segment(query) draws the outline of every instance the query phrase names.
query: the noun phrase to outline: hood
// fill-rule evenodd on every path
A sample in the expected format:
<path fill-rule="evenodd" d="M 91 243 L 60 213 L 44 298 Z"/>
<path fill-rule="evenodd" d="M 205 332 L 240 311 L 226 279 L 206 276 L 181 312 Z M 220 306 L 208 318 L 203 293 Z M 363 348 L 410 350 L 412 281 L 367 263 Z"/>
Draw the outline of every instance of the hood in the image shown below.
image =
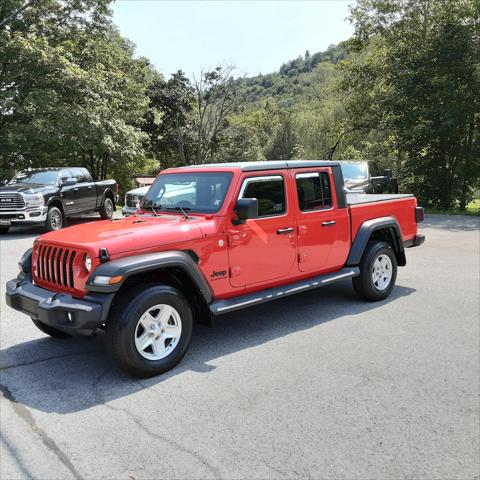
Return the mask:
<path fill-rule="evenodd" d="M 52 185 L 47 185 L 24 183 L 16 183 L 11 185 L 7 185 L 0 187 L 0 192 L 2 193 L 13 192 L 29 194 L 39 193 L 56 188 Z"/>
<path fill-rule="evenodd" d="M 187 221 L 180 215 L 162 215 L 157 217 L 153 216 L 132 216 L 116 220 L 96 221 L 75 226 L 42 235 L 39 239 L 53 243 L 89 249 L 97 256 L 100 248 L 106 248 L 111 256 L 159 247 L 163 245 L 176 244 L 197 239 L 202 237 L 202 232 L 199 225 L 205 219 L 193 217 Z"/>
<path fill-rule="evenodd" d="M 125 194 L 132 195 L 145 195 L 149 189 L 150 187 L 151 186 L 147 186 L 145 187 L 140 187 L 129 191 Z"/>

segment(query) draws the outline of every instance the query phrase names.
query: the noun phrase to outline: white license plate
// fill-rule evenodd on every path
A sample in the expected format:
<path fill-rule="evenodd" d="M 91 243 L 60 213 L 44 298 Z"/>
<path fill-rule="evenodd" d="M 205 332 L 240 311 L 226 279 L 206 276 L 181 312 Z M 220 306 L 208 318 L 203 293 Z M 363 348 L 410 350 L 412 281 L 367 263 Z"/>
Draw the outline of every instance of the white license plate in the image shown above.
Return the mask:
<path fill-rule="evenodd" d="M 11 224 L 11 220 L 9 219 L 0 219 L 0 226 L 10 226 Z"/>

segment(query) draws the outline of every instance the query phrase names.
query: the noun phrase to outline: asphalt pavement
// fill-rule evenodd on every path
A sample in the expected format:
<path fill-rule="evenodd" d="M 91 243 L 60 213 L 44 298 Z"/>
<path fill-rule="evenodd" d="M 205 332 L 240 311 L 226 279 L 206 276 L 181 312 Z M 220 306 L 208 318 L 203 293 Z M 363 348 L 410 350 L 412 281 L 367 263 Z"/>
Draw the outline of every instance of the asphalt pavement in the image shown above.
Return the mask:
<path fill-rule="evenodd" d="M 17 274 L 17 261 L 38 234 L 34 229 L 14 229 L 1 239 L 0 389 L 2 394 L 0 417 L 0 479 L 21 479 L 241 479 L 473 479 L 479 476 L 479 353 L 480 225 L 478 217 L 429 216 L 422 227 L 427 243 L 407 251 L 407 266 L 399 269 L 397 285 L 390 298 L 380 303 L 366 303 L 356 298 L 350 280 L 222 317 L 215 328 L 197 327 L 189 353 L 175 369 L 165 375 L 145 380 L 132 379 L 117 369 L 105 354 L 102 335 L 89 339 L 54 340 L 43 335 L 26 316 L 7 308 L 4 298 L 5 282 Z"/>

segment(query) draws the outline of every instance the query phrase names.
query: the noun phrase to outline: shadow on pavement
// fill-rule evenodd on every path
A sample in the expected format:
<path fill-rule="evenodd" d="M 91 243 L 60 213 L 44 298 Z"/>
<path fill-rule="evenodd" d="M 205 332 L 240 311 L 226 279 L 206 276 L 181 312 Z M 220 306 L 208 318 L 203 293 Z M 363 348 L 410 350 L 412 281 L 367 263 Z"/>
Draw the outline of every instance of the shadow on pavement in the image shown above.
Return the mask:
<path fill-rule="evenodd" d="M 416 290 L 398 285 L 389 298 L 379 303 L 364 302 L 357 298 L 349 281 L 303 293 L 221 317 L 214 328 L 198 326 L 195 331 L 190 350 L 178 366 L 166 374 L 145 380 L 134 379 L 119 370 L 107 356 L 104 349 L 102 333 L 90 340 L 69 339 L 64 341 L 51 339 L 47 337 L 15 345 L 6 349 L 1 353 L 0 370 L 2 381 L 14 394 L 15 401 L 45 412 L 65 414 L 91 408 L 157 385 L 170 378 L 188 371 L 199 372 L 205 374 L 215 369 L 209 362 L 235 352 L 254 347 L 299 331 L 306 330 L 343 317 L 357 315 L 412 294 Z M 49 346 L 54 347 L 48 356 Z"/>

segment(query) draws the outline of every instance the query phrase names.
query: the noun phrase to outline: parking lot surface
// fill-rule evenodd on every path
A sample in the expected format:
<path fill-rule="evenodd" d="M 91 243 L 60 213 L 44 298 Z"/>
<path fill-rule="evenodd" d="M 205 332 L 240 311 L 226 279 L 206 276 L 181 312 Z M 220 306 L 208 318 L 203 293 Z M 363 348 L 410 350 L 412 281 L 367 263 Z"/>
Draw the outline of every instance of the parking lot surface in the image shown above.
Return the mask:
<path fill-rule="evenodd" d="M 348 281 L 222 317 L 215 328 L 197 327 L 191 347 L 183 361 L 170 373 L 146 380 L 133 379 L 118 370 L 106 356 L 100 334 L 92 339 L 54 340 L 43 335 L 27 317 L 8 308 L 4 302 L 5 282 L 17 274 L 17 261 L 38 234 L 34 230 L 14 229 L 1 239 L 1 359 L 1 440 L 0 477 L 6 480 L 21 478 L 54 479 L 279 479 L 302 478 L 325 479 L 456 479 L 479 478 L 479 239 L 479 218 L 430 216 L 422 227 L 427 243 L 407 251 L 407 266 L 398 270 L 397 286 L 388 300 L 378 303 L 366 303 L 357 299 Z"/>

